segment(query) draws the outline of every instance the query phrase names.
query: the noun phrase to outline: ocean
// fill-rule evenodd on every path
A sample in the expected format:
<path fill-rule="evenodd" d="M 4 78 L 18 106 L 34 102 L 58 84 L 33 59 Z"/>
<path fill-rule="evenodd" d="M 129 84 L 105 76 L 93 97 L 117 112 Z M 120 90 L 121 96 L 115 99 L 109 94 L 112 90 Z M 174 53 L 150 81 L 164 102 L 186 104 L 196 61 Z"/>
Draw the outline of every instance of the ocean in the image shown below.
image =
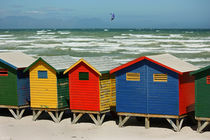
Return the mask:
<path fill-rule="evenodd" d="M 124 63 L 140 56 L 160 54 L 165 53 L 169 53 L 183 60 L 193 64 L 200 67 L 210 65 L 210 30 L 201 30 L 167 29 L 68 29 L 36 29 L 30 30 L 0 30 L 0 52 L 13 51 L 20 51 L 35 57 L 46 56 L 57 56 L 68 55 L 72 57 L 78 58 L 87 57 L 98 57 L 102 56 L 109 57 L 115 61 L 120 63 Z"/>

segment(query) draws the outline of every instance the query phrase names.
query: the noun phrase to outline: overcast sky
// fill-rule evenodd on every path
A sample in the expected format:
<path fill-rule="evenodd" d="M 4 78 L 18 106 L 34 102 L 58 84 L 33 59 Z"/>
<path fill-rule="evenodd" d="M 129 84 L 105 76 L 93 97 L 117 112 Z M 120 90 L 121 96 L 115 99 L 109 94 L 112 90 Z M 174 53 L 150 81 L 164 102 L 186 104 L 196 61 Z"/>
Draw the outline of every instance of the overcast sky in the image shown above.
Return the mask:
<path fill-rule="evenodd" d="M 40 27 L 47 27 L 49 23 L 54 27 L 65 28 L 69 28 L 73 27 L 82 28 L 210 28 L 210 0 L 0 0 L 0 28 L 6 28 L 9 26 L 14 26 L 14 22 L 18 21 L 16 22 L 18 27 L 21 21 L 25 21 L 21 25 L 21 27 Z M 111 22 L 110 19 L 110 13 L 114 12 L 116 16 L 115 20 Z M 45 26 L 41 25 L 44 24 Z"/>

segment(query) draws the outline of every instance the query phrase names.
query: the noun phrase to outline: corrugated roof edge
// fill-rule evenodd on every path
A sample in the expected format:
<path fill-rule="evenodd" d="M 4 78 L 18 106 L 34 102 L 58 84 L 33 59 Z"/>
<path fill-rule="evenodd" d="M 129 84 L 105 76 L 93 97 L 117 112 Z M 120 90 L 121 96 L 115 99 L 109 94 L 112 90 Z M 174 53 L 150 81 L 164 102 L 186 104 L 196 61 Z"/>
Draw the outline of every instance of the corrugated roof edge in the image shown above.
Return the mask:
<path fill-rule="evenodd" d="M 48 63 L 43 59 L 40 57 L 29 66 L 24 70 L 24 72 L 28 71 L 31 67 L 40 61 L 42 61 L 48 65 L 54 70 L 57 72 L 59 72 L 57 70 Z"/>
<path fill-rule="evenodd" d="M 0 62 L 1 62 L 16 70 L 18 69 L 18 68 L 11 64 L 1 59 L 0 58 Z"/>
<path fill-rule="evenodd" d="M 198 70 L 191 72 L 190 75 L 197 75 L 197 74 L 206 70 L 210 69 L 210 65 L 202 68 L 201 68 Z"/>
<path fill-rule="evenodd" d="M 154 60 L 147 57 L 147 56 L 144 56 L 140 57 L 131 61 L 120 66 L 111 70 L 110 69 L 110 74 L 114 73 L 129 66 L 141 61 L 146 59 L 147 60 L 157 64 L 168 69 L 177 73 L 181 75 L 184 73 L 182 72 L 181 72 L 165 65 L 158 62 Z"/>

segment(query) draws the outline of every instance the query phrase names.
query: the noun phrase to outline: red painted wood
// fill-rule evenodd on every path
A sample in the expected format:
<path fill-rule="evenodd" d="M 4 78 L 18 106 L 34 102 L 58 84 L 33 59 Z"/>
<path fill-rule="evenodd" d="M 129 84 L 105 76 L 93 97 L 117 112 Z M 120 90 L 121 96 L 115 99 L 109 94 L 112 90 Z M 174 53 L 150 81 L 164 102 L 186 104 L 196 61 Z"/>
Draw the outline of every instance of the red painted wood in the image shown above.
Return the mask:
<path fill-rule="evenodd" d="M 210 75 L 208 77 L 207 75 L 206 81 L 207 79 L 207 84 L 210 84 Z"/>
<path fill-rule="evenodd" d="M 69 81 L 70 107 L 71 110 L 81 110 L 96 111 L 100 111 L 99 94 L 99 75 L 93 70 L 84 63 L 82 62 L 69 71 Z M 89 80 L 79 80 L 79 72 L 89 72 Z"/>
<path fill-rule="evenodd" d="M 141 57 L 140 57 L 134 60 L 124 64 L 118 67 L 111 70 L 110 73 L 111 74 L 115 72 L 125 68 L 129 66 L 134 64 L 143 60 L 147 60 L 157 64 L 168 69 L 173 71 L 179 74 L 183 74 L 183 73 L 174 69 L 160 63 L 156 61 L 145 56 Z"/>
<path fill-rule="evenodd" d="M 8 70 L 6 69 L 0 69 L 0 76 L 8 76 Z"/>
<path fill-rule="evenodd" d="M 179 76 L 179 115 L 185 114 L 189 112 L 194 111 L 195 97 L 195 87 L 194 76 L 191 76 L 188 71 L 188 73 L 184 73 L 184 74 Z"/>

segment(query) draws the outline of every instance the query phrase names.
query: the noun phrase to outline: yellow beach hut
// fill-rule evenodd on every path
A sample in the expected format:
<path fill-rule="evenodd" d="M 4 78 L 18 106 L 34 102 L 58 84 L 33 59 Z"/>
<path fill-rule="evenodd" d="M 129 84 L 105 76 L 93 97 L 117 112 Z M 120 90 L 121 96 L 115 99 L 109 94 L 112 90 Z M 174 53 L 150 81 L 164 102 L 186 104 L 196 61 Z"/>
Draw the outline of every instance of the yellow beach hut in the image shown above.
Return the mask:
<path fill-rule="evenodd" d="M 65 110 L 69 108 L 69 96 L 68 75 L 63 75 L 64 70 L 76 62 L 68 56 L 68 62 L 65 56 L 49 56 L 47 57 L 41 57 L 39 58 L 26 69 L 25 70 L 25 71 L 29 71 L 30 83 L 30 96 L 31 102 L 30 106 L 33 111 L 33 120 L 35 121 L 40 115 L 43 111 L 49 112 L 48 113 L 55 122 L 60 122 L 63 114 Z"/>

